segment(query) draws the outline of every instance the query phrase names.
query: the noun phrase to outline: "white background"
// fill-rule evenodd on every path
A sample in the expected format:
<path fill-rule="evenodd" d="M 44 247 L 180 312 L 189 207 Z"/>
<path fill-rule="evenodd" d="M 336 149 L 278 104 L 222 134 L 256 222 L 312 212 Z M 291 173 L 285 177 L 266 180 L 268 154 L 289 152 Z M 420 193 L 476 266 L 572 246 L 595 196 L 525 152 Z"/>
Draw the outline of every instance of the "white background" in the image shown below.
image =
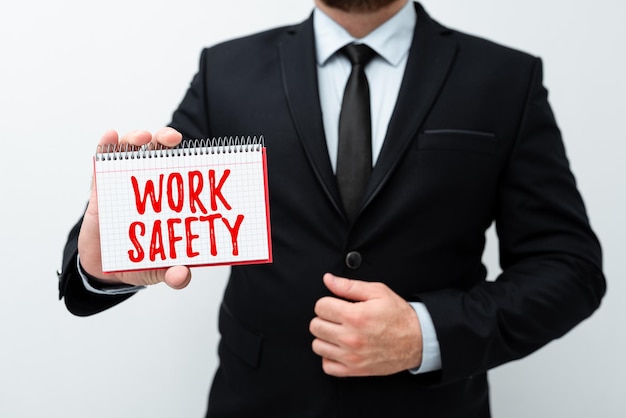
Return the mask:
<path fill-rule="evenodd" d="M 312 0 L 248 0 L 210 1 L 112 0 L 105 2 L 25 0 L 0 4 L 0 268 L 0 417 L 164 417 L 203 417 L 209 384 L 216 366 L 216 313 L 228 270 L 224 268 L 196 270 L 193 283 L 180 293 L 157 285 L 110 311 L 88 318 L 72 317 L 57 299 L 56 274 L 67 232 L 80 215 L 89 194 L 92 155 L 98 138 L 107 128 L 155 130 L 167 122 L 196 70 L 201 47 L 280 24 L 295 23 L 309 16 Z M 620 0 L 525 0 L 424 0 L 428 12 L 446 25 L 496 40 L 544 58 L 545 80 L 570 158 L 594 226 L 604 246 L 609 290 L 600 310 L 571 333 L 521 361 L 498 368 L 491 373 L 494 417 L 596 417 L 613 418 L 626 416 L 626 391 L 622 379 L 626 371 L 626 340 L 624 308 L 626 180 L 624 119 L 626 115 L 625 4 Z M 492 276 L 498 271 L 492 234 L 485 258 Z"/>

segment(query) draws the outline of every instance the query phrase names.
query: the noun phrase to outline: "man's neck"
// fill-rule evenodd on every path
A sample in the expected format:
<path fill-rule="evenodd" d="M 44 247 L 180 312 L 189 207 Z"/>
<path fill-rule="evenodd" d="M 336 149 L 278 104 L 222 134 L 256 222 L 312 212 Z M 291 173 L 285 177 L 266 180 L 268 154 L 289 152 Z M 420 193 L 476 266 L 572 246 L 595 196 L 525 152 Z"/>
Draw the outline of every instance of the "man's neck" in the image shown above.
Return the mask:
<path fill-rule="evenodd" d="M 405 6 L 408 0 L 397 0 L 388 5 L 372 11 L 346 11 L 331 7 L 327 5 L 321 0 L 315 0 L 316 6 L 350 33 L 354 37 L 358 39 L 366 36 L 384 23 L 392 17 Z"/>

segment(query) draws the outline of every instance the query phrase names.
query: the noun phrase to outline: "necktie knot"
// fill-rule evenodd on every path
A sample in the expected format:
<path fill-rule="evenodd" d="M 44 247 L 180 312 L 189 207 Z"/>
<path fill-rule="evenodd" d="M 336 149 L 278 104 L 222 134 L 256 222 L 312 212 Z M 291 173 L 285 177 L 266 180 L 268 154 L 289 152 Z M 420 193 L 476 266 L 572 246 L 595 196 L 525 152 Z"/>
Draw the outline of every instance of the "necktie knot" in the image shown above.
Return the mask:
<path fill-rule="evenodd" d="M 340 50 L 350 61 L 353 66 L 359 65 L 364 66 L 376 55 L 376 52 L 368 46 L 364 44 L 348 44 Z"/>

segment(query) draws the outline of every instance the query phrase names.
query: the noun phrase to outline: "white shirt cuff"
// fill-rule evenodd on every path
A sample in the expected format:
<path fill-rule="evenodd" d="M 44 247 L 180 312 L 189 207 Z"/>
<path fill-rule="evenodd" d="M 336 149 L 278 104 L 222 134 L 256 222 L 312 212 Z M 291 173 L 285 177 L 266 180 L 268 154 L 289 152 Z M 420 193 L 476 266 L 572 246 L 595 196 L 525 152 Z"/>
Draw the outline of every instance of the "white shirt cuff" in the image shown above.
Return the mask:
<path fill-rule="evenodd" d="M 134 293 L 146 287 L 143 286 L 122 285 L 109 285 L 103 284 L 101 287 L 97 288 L 93 285 L 86 273 L 83 269 L 80 263 L 80 255 L 77 255 L 77 269 L 80 276 L 83 284 L 86 290 L 93 293 L 103 295 L 121 295 Z"/>
<path fill-rule="evenodd" d="M 441 356 L 439 343 L 431 316 L 424 304 L 420 302 L 410 302 L 410 304 L 414 309 L 418 317 L 422 333 L 423 348 L 422 357 L 422 362 L 419 367 L 408 370 L 413 374 L 419 374 L 439 370 L 441 369 Z"/>

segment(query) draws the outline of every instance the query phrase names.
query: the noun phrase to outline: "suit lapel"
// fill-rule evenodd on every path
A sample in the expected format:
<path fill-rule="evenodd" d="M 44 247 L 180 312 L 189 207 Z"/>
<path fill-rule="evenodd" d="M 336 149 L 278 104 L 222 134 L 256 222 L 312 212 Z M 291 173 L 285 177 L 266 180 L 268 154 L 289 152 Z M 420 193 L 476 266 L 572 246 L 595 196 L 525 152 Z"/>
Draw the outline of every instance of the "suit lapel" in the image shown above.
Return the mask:
<path fill-rule="evenodd" d="M 385 141 L 366 191 L 365 207 L 376 195 L 386 182 L 408 147 L 414 139 L 446 77 L 456 52 L 456 42 L 447 36 L 449 30 L 432 21 L 420 5 L 415 3 L 418 15 L 416 28 L 400 92 L 387 132 Z M 280 59 L 284 90 L 299 138 L 313 169 L 325 192 L 339 213 L 343 213 L 341 202 L 334 174 L 329 160 L 320 107 L 312 16 L 304 22 L 288 30 L 286 40 L 279 45 Z"/>
<path fill-rule="evenodd" d="M 320 106 L 312 16 L 303 23 L 288 30 L 287 39 L 279 45 L 281 68 L 285 93 L 296 129 L 300 140 L 317 178 L 338 212 L 343 212 L 334 174 L 329 159 Z"/>
<path fill-rule="evenodd" d="M 398 99 L 388 127 L 383 147 L 375 166 L 366 193 L 365 206 L 370 202 L 384 185 L 401 159 L 411 142 L 415 140 L 418 131 L 444 82 L 456 52 L 456 41 L 444 35 L 451 32 L 432 20 L 418 3 L 415 3 L 418 15 L 415 33 L 409 54 L 408 60 Z"/>

